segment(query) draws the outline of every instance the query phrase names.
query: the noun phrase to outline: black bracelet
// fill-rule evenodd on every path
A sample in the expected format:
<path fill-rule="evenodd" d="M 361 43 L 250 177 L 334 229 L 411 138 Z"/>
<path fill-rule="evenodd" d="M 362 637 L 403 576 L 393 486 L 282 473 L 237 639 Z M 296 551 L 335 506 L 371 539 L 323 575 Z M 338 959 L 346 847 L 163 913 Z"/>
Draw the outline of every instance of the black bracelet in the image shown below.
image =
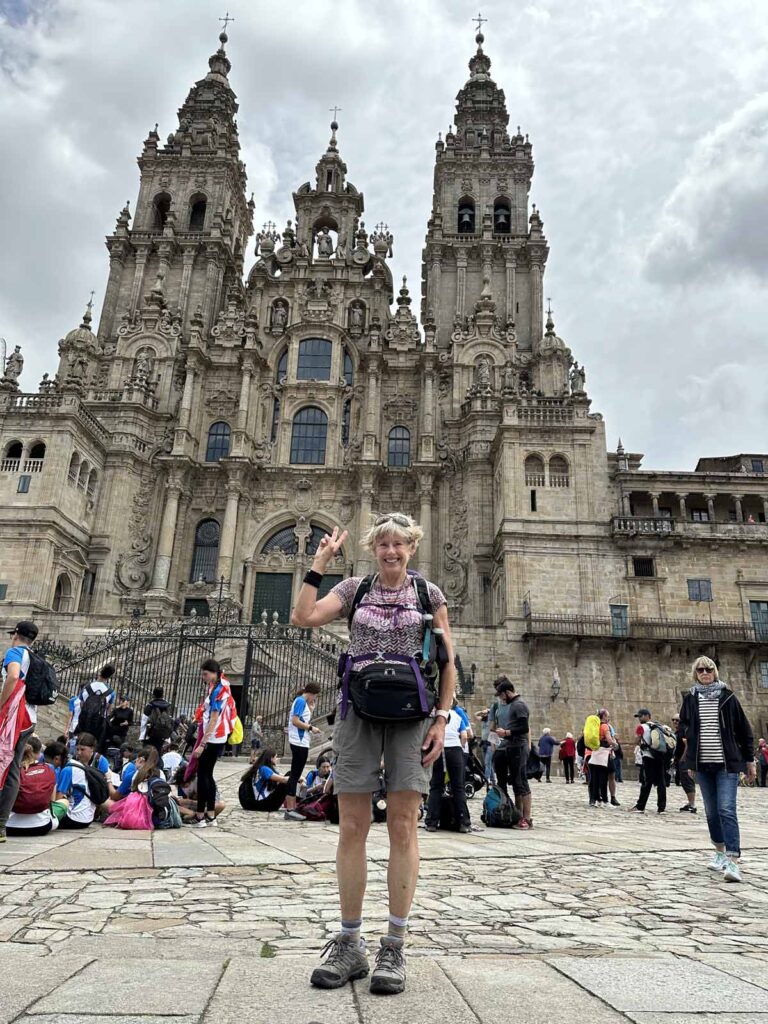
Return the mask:
<path fill-rule="evenodd" d="M 324 575 L 312 569 L 308 570 L 303 579 L 303 582 L 313 587 L 317 588 L 321 585 Z"/>

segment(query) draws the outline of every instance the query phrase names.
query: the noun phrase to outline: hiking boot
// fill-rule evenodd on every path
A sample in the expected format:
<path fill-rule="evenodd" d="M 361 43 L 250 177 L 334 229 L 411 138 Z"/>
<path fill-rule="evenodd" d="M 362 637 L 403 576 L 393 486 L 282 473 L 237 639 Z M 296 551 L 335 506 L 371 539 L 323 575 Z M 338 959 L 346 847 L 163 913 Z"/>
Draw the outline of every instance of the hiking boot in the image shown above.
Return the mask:
<path fill-rule="evenodd" d="M 679 812 L 683 813 L 684 812 L 690 812 L 691 810 L 691 805 L 687 804 L 679 808 Z"/>
<path fill-rule="evenodd" d="M 301 814 L 295 810 L 286 810 L 284 816 L 284 820 L 295 821 L 304 821 L 307 819 Z"/>
<path fill-rule="evenodd" d="M 728 861 L 728 859 L 723 852 L 716 851 L 709 863 L 708 863 L 707 868 L 714 871 L 723 871 Z"/>
<path fill-rule="evenodd" d="M 357 943 L 344 941 L 340 933 L 326 944 L 320 955 L 324 958 L 323 964 L 313 970 L 310 981 L 313 986 L 325 989 L 335 989 L 341 987 L 350 981 L 359 979 L 368 975 L 369 971 L 365 942 L 361 938 Z"/>
<path fill-rule="evenodd" d="M 380 948 L 377 953 L 375 966 L 371 975 L 370 986 L 370 993 L 384 995 L 402 993 L 405 987 L 406 973 L 402 941 L 393 940 L 389 937 L 385 937 L 380 940 Z"/>
<path fill-rule="evenodd" d="M 611 806 L 618 807 L 622 805 L 620 803 L 616 798 L 612 797 L 610 802 Z"/>
<path fill-rule="evenodd" d="M 737 862 L 726 858 L 726 860 L 723 871 L 723 876 L 726 882 L 738 883 L 742 882 L 742 878 L 739 866 Z"/>

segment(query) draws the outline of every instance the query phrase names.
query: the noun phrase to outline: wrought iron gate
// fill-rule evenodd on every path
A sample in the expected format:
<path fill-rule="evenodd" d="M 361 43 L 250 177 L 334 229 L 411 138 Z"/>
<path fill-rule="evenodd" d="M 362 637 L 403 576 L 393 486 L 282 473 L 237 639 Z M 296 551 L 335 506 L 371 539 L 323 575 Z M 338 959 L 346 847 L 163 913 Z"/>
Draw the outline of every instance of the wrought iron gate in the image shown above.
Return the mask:
<path fill-rule="evenodd" d="M 117 694 L 124 693 L 139 712 L 149 700 L 154 688 L 161 685 L 176 714 L 192 714 L 206 692 L 200 673 L 201 663 L 211 656 L 219 660 L 232 687 L 242 721 L 248 725 L 257 714 L 263 716 L 266 729 L 283 728 L 290 704 L 303 683 L 312 679 L 323 686 L 315 712 L 316 716 L 331 714 L 336 704 L 337 662 L 345 641 L 323 630 L 308 630 L 266 622 L 244 625 L 195 619 L 147 621 L 140 618 L 90 640 L 74 651 L 45 639 L 35 646 L 56 665 L 62 694 L 72 697 L 107 664 L 115 665 L 113 684 Z"/>

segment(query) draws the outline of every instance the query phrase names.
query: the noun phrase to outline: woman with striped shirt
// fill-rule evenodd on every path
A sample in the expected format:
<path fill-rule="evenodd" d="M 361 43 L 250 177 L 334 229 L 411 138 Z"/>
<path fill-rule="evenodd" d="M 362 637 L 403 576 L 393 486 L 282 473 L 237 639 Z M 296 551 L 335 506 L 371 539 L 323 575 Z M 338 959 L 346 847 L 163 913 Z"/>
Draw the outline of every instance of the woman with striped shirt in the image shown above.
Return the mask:
<path fill-rule="evenodd" d="M 682 760 L 696 775 L 705 807 L 710 836 L 716 852 L 708 866 L 712 871 L 721 871 L 727 882 L 740 882 L 740 839 L 736 802 L 740 774 L 744 771 L 751 780 L 756 776 L 753 732 L 738 698 L 719 677 L 717 667 L 710 658 L 701 655 L 692 666 L 693 686 L 684 697 L 680 717 L 680 732 L 685 743 L 685 753 Z"/>

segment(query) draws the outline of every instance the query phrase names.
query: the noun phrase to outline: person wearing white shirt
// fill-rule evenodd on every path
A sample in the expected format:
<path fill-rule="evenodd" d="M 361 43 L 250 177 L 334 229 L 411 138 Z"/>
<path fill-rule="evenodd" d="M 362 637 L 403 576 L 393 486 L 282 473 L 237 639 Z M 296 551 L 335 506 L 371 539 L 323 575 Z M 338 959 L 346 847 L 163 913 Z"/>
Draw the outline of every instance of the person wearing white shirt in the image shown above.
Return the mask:
<path fill-rule="evenodd" d="M 461 833 L 471 833 L 471 827 L 465 788 L 465 758 L 463 749 L 468 737 L 464 718 L 453 708 L 446 722 L 443 756 L 433 764 L 425 826 L 429 832 L 437 831 L 440 823 L 442 798 L 445 790 L 445 774 L 447 770 L 453 803 L 454 816 Z"/>

